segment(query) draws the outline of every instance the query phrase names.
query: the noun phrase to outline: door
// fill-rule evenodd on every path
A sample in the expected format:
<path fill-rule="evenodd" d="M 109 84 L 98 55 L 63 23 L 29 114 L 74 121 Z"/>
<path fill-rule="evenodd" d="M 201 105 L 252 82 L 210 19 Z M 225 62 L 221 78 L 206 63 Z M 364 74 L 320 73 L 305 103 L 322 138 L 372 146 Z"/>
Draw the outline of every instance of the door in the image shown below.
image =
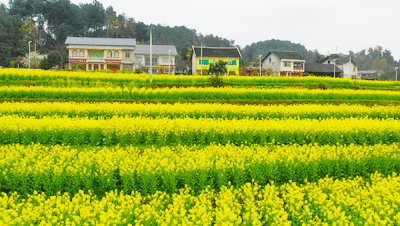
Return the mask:
<path fill-rule="evenodd" d="M 94 64 L 94 66 L 93 70 L 99 70 L 99 65 L 98 64 Z"/>

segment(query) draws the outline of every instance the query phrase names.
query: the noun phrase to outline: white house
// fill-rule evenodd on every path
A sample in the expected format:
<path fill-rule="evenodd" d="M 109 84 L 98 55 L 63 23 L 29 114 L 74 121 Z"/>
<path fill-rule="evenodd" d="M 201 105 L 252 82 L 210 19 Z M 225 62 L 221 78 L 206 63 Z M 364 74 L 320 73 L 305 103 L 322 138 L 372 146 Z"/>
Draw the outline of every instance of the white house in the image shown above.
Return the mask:
<path fill-rule="evenodd" d="M 351 55 L 350 57 L 342 57 L 337 54 L 331 54 L 331 55 L 325 58 L 320 62 L 323 64 L 334 64 L 340 68 L 342 70 L 342 74 L 343 78 L 355 78 L 359 79 L 361 78 L 359 74 L 358 73 L 358 68 L 354 61 L 351 59 Z"/>
<path fill-rule="evenodd" d="M 69 54 L 70 69 L 72 64 L 83 64 L 85 70 L 102 70 L 106 69 L 111 70 L 129 70 L 138 69 L 149 70 L 150 66 L 150 45 L 136 45 L 136 39 L 108 38 L 76 37 L 67 37 L 65 44 L 66 44 Z M 153 64 L 155 73 L 169 73 L 173 74 L 175 71 L 175 58 L 178 54 L 174 45 L 152 45 Z"/>
<path fill-rule="evenodd" d="M 270 51 L 262 60 L 262 68 L 268 71 L 269 70 L 271 71 L 273 76 L 303 76 L 305 68 L 305 60 L 300 54 L 295 51 Z"/>
<path fill-rule="evenodd" d="M 175 64 L 176 59 L 175 59 L 178 54 L 175 45 L 152 45 L 152 53 L 153 61 L 152 59 L 153 69 L 153 73 L 169 74 L 169 71 L 171 71 L 171 74 L 175 74 L 176 69 Z M 137 45 L 134 52 L 135 62 L 134 69 L 145 68 L 149 73 L 150 67 L 150 45 Z"/>

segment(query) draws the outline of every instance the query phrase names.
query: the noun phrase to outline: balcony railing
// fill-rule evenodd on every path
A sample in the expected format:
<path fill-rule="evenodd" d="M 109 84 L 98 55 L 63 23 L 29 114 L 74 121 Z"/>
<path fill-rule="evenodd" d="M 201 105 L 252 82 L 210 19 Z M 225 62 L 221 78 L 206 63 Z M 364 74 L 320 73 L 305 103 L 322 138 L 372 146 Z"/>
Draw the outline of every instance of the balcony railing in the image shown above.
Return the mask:
<path fill-rule="evenodd" d="M 104 61 L 104 57 L 88 57 L 88 61 Z"/>

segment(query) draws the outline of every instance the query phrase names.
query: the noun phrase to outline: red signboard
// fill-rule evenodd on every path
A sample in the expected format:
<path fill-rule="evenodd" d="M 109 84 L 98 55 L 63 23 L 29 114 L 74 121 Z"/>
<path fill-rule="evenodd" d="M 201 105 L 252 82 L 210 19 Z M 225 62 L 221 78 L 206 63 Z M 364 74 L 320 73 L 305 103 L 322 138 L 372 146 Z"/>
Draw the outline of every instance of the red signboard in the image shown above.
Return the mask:
<path fill-rule="evenodd" d="M 74 63 L 86 63 L 87 61 L 87 59 L 77 58 L 69 58 L 69 62 Z"/>
<path fill-rule="evenodd" d="M 105 63 L 120 63 L 123 61 L 120 59 L 105 59 Z"/>

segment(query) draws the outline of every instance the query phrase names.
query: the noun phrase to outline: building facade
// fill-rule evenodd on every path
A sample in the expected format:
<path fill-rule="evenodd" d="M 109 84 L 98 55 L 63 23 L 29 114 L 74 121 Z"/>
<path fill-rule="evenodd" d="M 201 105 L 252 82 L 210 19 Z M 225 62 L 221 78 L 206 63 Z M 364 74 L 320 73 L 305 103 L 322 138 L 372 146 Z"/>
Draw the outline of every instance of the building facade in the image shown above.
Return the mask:
<path fill-rule="evenodd" d="M 175 45 L 152 45 L 152 63 L 153 73 L 166 74 L 175 74 L 176 70 L 176 57 L 178 54 Z M 139 69 L 143 71 L 150 72 L 150 45 L 137 45 L 134 54 L 135 61 L 134 68 Z"/>
<path fill-rule="evenodd" d="M 344 57 L 340 56 L 337 54 L 331 54 L 331 55 L 325 58 L 320 62 L 323 64 L 333 64 L 338 66 L 343 72 L 343 78 L 354 78 L 359 79 L 361 78 L 359 74 L 358 73 L 358 68 L 354 61 L 350 58 L 352 57 Z"/>
<path fill-rule="evenodd" d="M 136 39 L 103 38 L 75 37 L 68 37 L 65 43 L 69 53 L 69 59 L 70 69 L 77 65 L 83 66 L 83 70 L 111 70 L 115 71 L 120 70 L 132 70 L 136 69 L 145 72 L 150 72 L 150 45 L 136 45 Z M 173 74 L 175 71 L 175 58 L 178 54 L 174 45 L 152 45 L 153 71 L 155 73 L 169 73 Z"/>
<path fill-rule="evenodd" d="M 268 75 L 277 76 L 303 76 L 305 69 L 305 59 L 301 55 L 294 51 L 270 51 L 262 60 L 262 68 L 266 70 Z"/>
<path fill-rule="evenodd" d="M 208 73 L 209 67 L 210 69 L 210 64 L 215 63 L 219 61 L 223 61 L 228 63 L 227 66 L 227 74 L 234 75 L 239 75 L 240 60 L 242 57 L 240 52 L 237 47 L 197 47 L 193 46 L 192 48 L 193 52 L 192 57 L 192 74 Z"/>

